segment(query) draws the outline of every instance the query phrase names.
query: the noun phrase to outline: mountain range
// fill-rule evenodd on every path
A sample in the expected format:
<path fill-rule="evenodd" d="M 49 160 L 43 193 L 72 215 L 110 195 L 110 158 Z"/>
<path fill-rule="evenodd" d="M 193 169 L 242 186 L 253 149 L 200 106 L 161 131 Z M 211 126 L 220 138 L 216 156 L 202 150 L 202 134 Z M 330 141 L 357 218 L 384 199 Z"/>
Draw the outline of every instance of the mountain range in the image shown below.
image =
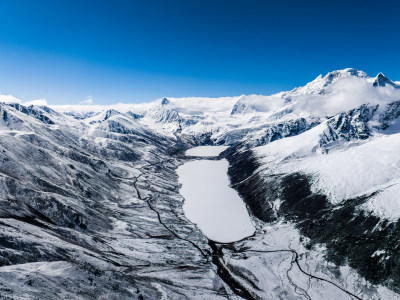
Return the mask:
<path fill-rule="evenodd" d="M 355 69 L 343 69 L 321 76 L 302 87 L 268 96 L 258 95 L 215 98 L 165 98 L 143 104 L 26 106 L 22 103 L 0 103 L 0 298 L 9 299 L 357 299 L 400 299 L 400 198 L 400 83 L 389 79 L 380 72 L 375 78 Z M 255 229 L 254 235 L 238 242 L 223 244 L 207 239 L 198 227 L 186 218 L 182 209 L 183 199 L 176 169 L 185 162 L 196 158 L 185 156 L 185 150 L 200 145 L 224 145 L 229 147 L 218 157 L 228 159 L 230 183 L 244 201 Z"/>

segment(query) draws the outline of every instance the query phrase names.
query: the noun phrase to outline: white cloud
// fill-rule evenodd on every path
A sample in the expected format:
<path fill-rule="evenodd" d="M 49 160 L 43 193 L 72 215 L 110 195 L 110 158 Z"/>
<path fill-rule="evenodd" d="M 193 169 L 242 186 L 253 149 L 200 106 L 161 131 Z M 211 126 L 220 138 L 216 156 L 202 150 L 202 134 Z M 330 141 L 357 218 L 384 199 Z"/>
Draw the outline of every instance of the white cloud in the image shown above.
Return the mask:
<path fill-rule="evenodd" d="M 29 106 L 30 105 L 44 106 L 48 105 L 47 100 L 43 98 L 39 99 L 31 100 L 24 102 L 20 99 L 17 98 L 11 95 L 1 95 L 0 93 L 0 102 L 7 103 L 19 103 L 23 105 Z"/>
<path fill-rule="evenodd" d="M 327 95 L 309 95 L 299 96 L 294 105 L 295 110 L 302 111 L 321 116 L 332 115 L 358 107 L 363 104 L 368 104 L 372 105 L 381 104 L 386 104 L 400 99 L 400 90 L 390 86 L 380 87 L 375 87 L 365 79 L 359 78 L 346 78 L 339 81 L 332 85 L 329 90 L 331 93 Z"/>
<path fill-rule="evenodd" d="M 129 104 L 123 103 L 119 103 L 111 105 L 84 104 L 76 105 L 50 105 L 51 108 L 57 111 L 62 113 L 67 112 L 75 112 L 79 113 L 90 112 L 100 112 L 106 110 L 113 109 L 123 113 L 130 111 L 139 114 L 143 113 L 153 106 L 155 102 L 149 102 L 151 103 Z"/>
<path fill-rule="evenodd" d="M 382 87 L 375 87 L 372 85 L 371 78 L 366 79 L 364 78 L 350 77 L 341 79 L 326 88 L 327 94 L 302 94 L 280 93 L 268 96 L 256 95 L 247 95 L 232 97 L 211 98 L 199 97 L 173 98 L 168 97 L 169 102 L 168 107 L 176 110 L 182 114 L 196 114 L 207 113 L 224 114 L 228 115 L 235 103 L 239 100 L 253 108 L 259 112 L 269 114 L 273 118 L 285 115 L 294 118 L 311 115 L 321 117 L 330 116 L 358 107 L 363 104 L 369 104 L 371 105 L 382 104 L 381 107 L 391 102 L 400 100 L 400 89 L 395 89 L 389 85 Z M 127 104 L 119 103 L 112 105 L 99 105 L 95 104 L 92 97 L 88 96 L 80 105 L 62 105 L 50 106 L 54 109 L 63 112 L 97 112 L 109 109 L 115 109 L 121 112 L 131 111 L 135 113 L 140 114 L 157 105 L 160 105 L 161 99 L 146 103 L 136 104 Z M 292 98 L 290 102 L 283 97 L 284 95 Z"/>
<path fill-rule="evenodd" d="M 29 105 L 46 106 L 48 105 L 47 100 L 43 98 L 42 99 L 38 99 L 29 101 L 23 103 L 23 105 L 29 106 Z"/>
<path fill-rule="evenodd" d="M 89 104 L 89 105 L 94 103 L 94 101 L 92 97 L 93 96 L 87 96 L 86 99 L 78 103 L 81 105 Z"/>
<path fill-rule="evenodd" d="M 0 95 L 0 102 L 9 103 L 20 103 L 23 102 L 19 99 L 11 95 Z"/>
<path fill-rule="evenodd" d="M 207 112 L 229 112 L 233 106 L 240 97 L 236 96 L 237 97 L 222 97 L 218 98 L 198 97 L 186 97 L 182 98 L 166 97 L 170 102 L 171 108 L 175 109 L 180 113 L 194 114 L 198 113 Z"/>
<path fill-rule="evenodd" d="M 240 98 L 240 102 L 241 101 L 252 108 L 259 112 L 269 112 L 277 110 L 282 107 L 283 107 L 284 103 L 284 99 L 279 95 L 281 94 L 275 94 L 273 95 L 268 96 L 258 95 L 245 95 Z"/>
<path fill-rule="evenodd" d="M 381 104 L 381 107 L 391 102 L 400 100 L 400 89 L 396 89 L 389 85 L 382 87 L 374 87 L 369 79 L 353 77 L 341 79 L 326 88 L 327 94 L 306 94 L 294 95 L 288 94 L 292 98 L 291 102 L 286 103 L 281 93 L 269 96 L 253 95 L 243 96 L 240 100 L 254 109 L 259 112 L 273 112 L 288 111 L 298 116 L 305 116 L 310 115 L 322 117 L 335 115 L 358 107 L 364 104 L 374 105 Z"/>

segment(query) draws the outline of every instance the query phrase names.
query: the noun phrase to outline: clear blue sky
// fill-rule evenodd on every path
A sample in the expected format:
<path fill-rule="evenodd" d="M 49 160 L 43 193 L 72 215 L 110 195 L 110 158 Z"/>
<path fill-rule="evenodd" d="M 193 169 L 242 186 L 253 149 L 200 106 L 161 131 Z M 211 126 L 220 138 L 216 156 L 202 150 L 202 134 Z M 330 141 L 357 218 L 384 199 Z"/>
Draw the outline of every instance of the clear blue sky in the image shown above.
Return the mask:
<path fill-rule="evenodd" d="M 302 85 L 319 75 L 337 69 L 352 67 L 363 70 L 373 76 L 380 72 L 395 80 L 400 80 L 400 19 L 399 15 L 400 5 L 393 1 L 337 1 L 237 0 L 142 0 L 138 1 L 64 0 L 0 0 L 0 93 L 13 95 L 24 100 L 46 98 L 50 104 L 76 104 L 91 95 L 97 104 L 109 104 L 119 102 L 142 102 L 165 96 L 224 96 L 256 93 L 268 94 Z"/>

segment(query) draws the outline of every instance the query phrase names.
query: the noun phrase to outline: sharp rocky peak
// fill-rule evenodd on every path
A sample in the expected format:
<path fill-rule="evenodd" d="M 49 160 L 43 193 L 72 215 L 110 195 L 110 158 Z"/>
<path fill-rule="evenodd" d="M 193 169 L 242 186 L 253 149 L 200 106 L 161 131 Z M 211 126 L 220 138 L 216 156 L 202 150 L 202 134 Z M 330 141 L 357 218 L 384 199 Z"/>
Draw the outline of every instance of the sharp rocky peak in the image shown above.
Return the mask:
<path fill-rule="evenodd" d="M 170 102 L 167 98 L 163 98 L 161 102 L 161 104 L 162 106 L 170 104 Z"/>
<path fill-rule="evenodd" d="M 379 73 L 375 78 L 373 84 L 374 87 L 383 87 L 387 85 L 388 85 L 392 86 L 396 88 L 400 88 L 399 86 L 389 79 L 382 73 Z"/>
<path fill-rule="evenodd" d="M 167 98 L 163 98 L 160 104 L 158 104 L 154 106 L 145 113 L 145 117 L 148 118 L 152 119 L 157 123 L 169 123 L 179 121 L 180 118 L 178 112 L 170 106 L 170 102 Z"/>
<path fill-rule="evenodd" d="M 114 115 L 117 115 L 121 113 L 113 109 L 110 109 L 108 110 L 104 113 L 104 117 L 103 120 L 107 120 L 108 119 Z"/>

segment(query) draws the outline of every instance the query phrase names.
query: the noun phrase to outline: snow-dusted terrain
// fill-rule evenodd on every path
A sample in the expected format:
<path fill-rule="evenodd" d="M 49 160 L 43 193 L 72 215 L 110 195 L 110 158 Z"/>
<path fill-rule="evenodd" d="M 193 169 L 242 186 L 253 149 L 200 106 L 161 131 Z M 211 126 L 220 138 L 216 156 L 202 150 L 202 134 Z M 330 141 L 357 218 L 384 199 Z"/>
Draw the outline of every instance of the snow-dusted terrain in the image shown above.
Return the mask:
<path fill-rule="evenodd" d="M 34 106 L 11 102 L 0 104 L 0 299 L 327 299 L 400 299 L 400 198 L 400 85 L 380 74 L 372 78 L 360 70 L 344 69 L 319 76 L 305 86 L 268 96 L 252 95 L 218 98 L 163 98 L 150 103 L 138 104 L 55 106 Z"/>

